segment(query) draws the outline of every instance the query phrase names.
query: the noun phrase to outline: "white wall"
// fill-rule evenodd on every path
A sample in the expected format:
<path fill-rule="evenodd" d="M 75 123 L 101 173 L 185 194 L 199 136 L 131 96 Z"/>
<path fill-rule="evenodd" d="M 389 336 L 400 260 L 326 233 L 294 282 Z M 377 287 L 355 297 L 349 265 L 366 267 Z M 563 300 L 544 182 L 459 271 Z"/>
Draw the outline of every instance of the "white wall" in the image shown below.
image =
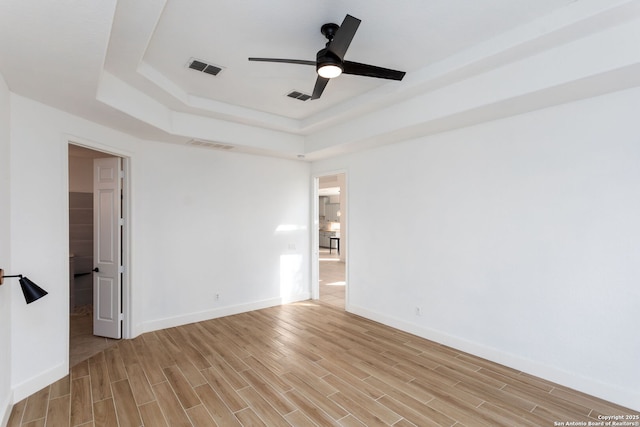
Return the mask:
<path fill-rule="evenodd" d="M 344 168 L 348 170 L 350 230 L 348 310 L 632 408 L 640 410 L 640 337 L 637 332 L 640 297 L 640 132 L 640 89 L 633 89 L 364 152 L 313 164 L 313 174 Z"/>
<path fill-rule="evenodd" d="M 0 268 L 7 270 L 5 274 L 13 274 L 11 269 L 10 244 L 10 214 L 9 207 L 10 193 L 9 189 L 10 175 L 9 143 L 10 137 L 10 94 L 2 75 L 0 75 L 0 211 Z M 0 425 L 4 425 L 8 418 L 12 395 L 11 388 L 11 288 L 16 286 L 15 279 L 8 279 L 0 288 Z"/>
<path fill-rule="evenodd" d="M 149 292 L 144 299 L 145 331 L 229 313 L 280 304 L 281 286 L 290 288 L 282 294 L 285 300 L 309 298 L 309 165 L 305 163 L 165 144 L 144 143 L 144 149 L 147 154 L 137 162 L 135 204 L 140 232 L 146 239 L 135 242 L 141 255 L 136 266 L 143 282 L 149 284 Z"/>
<path fill-rule="evenodd" d="M 152 329 L 279 303 L 284 300 L 308 298 L 309 292 L 309 165 L 301 162 L 273 159 L 142 141 L 18 96 L 11 95 L 11 218 L 12 224 L 11 253 L 14 270 L 24 272 L 49 292 L 48 296 L 27 306 L 19 293 L 12 293 L 12 387 L 17 401 L 65 374 L 67 369 L 68 327 L 68 267 L 67 144 L 69 140 L 128 158 L 130 163 L 131 213 L 128 224 L 131 230 L 131 264 L 128 271 L 131 279 L 132 331 L 134 335 Z"/>

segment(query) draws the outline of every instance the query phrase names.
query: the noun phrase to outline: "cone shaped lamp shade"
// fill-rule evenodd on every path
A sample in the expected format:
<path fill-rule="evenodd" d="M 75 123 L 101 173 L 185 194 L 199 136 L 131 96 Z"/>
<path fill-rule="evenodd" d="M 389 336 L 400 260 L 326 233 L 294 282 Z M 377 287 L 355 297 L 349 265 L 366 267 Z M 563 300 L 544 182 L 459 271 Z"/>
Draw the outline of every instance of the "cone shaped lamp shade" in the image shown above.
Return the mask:
<path fill-rule="evenodd" d="M 19 280 L 27 305 L 39 299 L 48 294 L 48 292 L 44 290 L 37 285 L 26 277 L 21 277 Z"/>
<path fill-rule="evenodd" d="M 4 281 L 4 278 L 19 278 L 19 280 L 26 303 L 29 304 L 39 299 L 48 294 L 48 292 L 41 288 L 33 282 L 26 277 L 20 274 L 16 275 L 4 275 L 4 270 L 0 268 L 0 285 L 2 285 Z"/>

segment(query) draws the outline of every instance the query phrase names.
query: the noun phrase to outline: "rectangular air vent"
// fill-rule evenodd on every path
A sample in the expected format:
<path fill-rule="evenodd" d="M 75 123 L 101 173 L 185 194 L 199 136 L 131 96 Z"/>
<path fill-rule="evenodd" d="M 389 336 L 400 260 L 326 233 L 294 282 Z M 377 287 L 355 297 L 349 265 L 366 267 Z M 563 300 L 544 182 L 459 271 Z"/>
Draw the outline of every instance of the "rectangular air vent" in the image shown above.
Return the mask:
<path fill-rule="evenodd" d="M 205 62 L 197 59 L 191 58 L 189 61 L 187 66 L 192 69 L 209 74 L 216 76 L 222 69 L 222 68 Z"/>
<path fill-rule="evenodd" d="M 298 91 L 293 91 L 287 94 L 288 98 L 289 97 L 303 101 L 306 101 L 310 99 L 312 97 L 309 95 L 305 94 Z"/>
<path fill-rule="evenodd" d="M 234 146 L 215 142 L 206 141 L 198 139 L 192 139 L 187 142 L 187 145 L 197 146 L 199 147 L 215 149 L 222 150 L 230 150 L 234 148 Z"/>

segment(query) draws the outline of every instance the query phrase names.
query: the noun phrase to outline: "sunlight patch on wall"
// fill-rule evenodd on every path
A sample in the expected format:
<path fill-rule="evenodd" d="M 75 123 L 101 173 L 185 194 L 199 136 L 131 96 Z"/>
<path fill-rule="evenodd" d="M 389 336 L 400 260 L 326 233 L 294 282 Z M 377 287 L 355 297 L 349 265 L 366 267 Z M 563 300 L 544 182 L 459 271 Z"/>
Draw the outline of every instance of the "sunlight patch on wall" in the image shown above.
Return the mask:
<path fill-rule="evenodd" d="M 280 296 L 283 303 L 290 302 L 294 300 L 296 296 L 301 295 L 309 290 L 304 289 L 304 284 L 302 270 L 303 258 L 301 254 L 285 254 L 280 256 Z"/>
<path fill-rule="evenodd" d="M 299 231 L 303 231 L 307 229 L 307 227 L 303 225 L 287 224 L 281 224 L 276 228 L 275 232 L 276 234 L 281 233 Z"/>

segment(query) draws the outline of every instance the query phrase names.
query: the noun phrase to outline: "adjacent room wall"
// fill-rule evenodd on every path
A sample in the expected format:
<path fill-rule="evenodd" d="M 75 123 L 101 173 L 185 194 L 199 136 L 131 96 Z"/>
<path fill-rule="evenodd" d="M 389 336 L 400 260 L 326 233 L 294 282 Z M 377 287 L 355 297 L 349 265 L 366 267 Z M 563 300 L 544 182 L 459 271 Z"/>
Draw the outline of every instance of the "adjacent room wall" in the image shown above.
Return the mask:
<path fill-rule="evenodd" d="M 93 193 L 93 157 L 88 157 L 73 156 L 69 155 L 69 192 L 88 193 Z M 105 154 L 105 158 L 109 156 Z"/>
<path fill-rule="evenodd" d="M 0 268 L 7 270 L 7 274 L 12 274 L 10 250 L 10 214 L 8 201 L 10 198 L 10 93 L 1 74 L 0 77 L 0 202 L 0 241 Z M 17 284 L 11 282 L 16 279 L 8 279 L 0 288 L 0 426 L 8 419 L 12 395 L 11 384 L 11 288 Z"/>
<path fill-rule="evenodd" d="M 640 300 L 640 124 L 640 89 L 615 93 L 313 164 L 313 174 L 345 168 L 349 175 L 350 255 L 348 310 L 632 408 L 640 410 L 640 341 L 636 338 Z"/>
<path fill-rule="evenodd" d="M 67 145 L 70 141 L 126 157 L 130 165 L 129 181 L 131 209 L 127 224 L 131 231 L 131 264 L 127 266 L 131 284 L 131 294 L 124 296 L 131 301 L 133 335 L 149 330 L 309 297 L 309 164 L 302 162 L 268 158 L 139 140 L 19 96 L 11 95 L 11 161 L 13 170 L 30 170 L 29 174 L 13 173 L 11 179 L 12 263 L 16 271 L 27 272 L 30 278 L 50 292 L 48 296 L 28 306 L 13 292 L 12 348 L 13 362 L 11 368 L 14 400 L 19 400 L 67 373 L 68 338 L 68 220 Z"/>
<path fill-rule="evenodd" d="M 92 271 L 95 265 L 94 260 L 94 243 L 93 236 L 94 228 L 93 224 L 94 214 L 93 209 L 94 205 L 93 192 L 77 192 L 69 191 L 69 227 L 70 275 L 74 274 L 70 279 L 70 313 L 86 311 L 87 307 L 93 304 L 93 275 Z M 68 161 L 72 162 L 74 158 L 70 157 Z"/>

